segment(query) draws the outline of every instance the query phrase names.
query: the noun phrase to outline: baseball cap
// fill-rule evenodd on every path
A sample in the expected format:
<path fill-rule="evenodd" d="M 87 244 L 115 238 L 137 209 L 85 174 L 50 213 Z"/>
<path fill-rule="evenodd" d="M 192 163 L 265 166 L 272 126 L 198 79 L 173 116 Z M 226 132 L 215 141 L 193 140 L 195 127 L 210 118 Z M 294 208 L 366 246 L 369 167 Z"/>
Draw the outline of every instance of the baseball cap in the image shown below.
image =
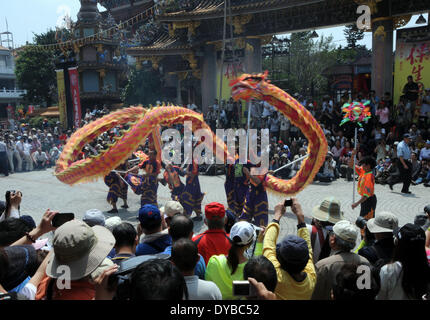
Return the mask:
<path fill-rule="evenodd" d="M 221 203 L 214 202 L 207 204 L 205 207 L 205 217 L 208 219 L 224 218 L 225 216 L 225 207 Z"/>
<path fill-rule="evenodd" d="M 171 200 L 169 201 L 167 201 L 165 205 L 161 209 L 160 207 L 160 212 L 164 214 L 165 218 L 170 217 L 170 218 L 177 214 L 182 214 L 184 213 L 184 209 L 180 202 Z"/>
<path fill-rule="evenodd" d="M 368 230 L 372 233 L 385 233 L 387 232 L 392 233 L 397 227 L 398 229 L 398 219 L 394 214 L 390 212 L 383 211 L 376 214 L 375 213 L 375 218 L 368 220 L 367 225 Z"/>
<path fill-rule="evenodd" d="M 343 213 L 340 209 L 341 204 L 339 200 L 334 197 L 326 197 L 319 206 L 315 206 L 312 211 L 312 216 L 316 219 L 320 221 L 326 221 L 334 224 L 344 219 Z"/>
<path fill-rule="evenodd" d="M 46 274 L 52 278 L 57 278 L 63 274 L 58 267 L 64 265 L 70 267 L 70 281 L 81 279 L 90 274 L 101 264 L 115 245 L 115 239 L 111 232 L 104 227 L 98 225 L 91 227 L 82 221 L 76 219 L 67 222 L 55 230 L 53 241 L 54 254 L 50 258 L 46 270 Z"/>
<path fill-rule="evenodd" d="M 229 236 L 233 243 L 238 245 L 242 245 L 242 246 L 250 244 L 256 237 L 256 230 L 254 226 L 250 223 L 246 221 L 241 221 L 234 224 L 230 231 L 230 235 Z"/>
<path fill-rule="evenodd" d="M 114 230 L 114 227 L 122 223 L 122 219 L 120 217 L 116 216 L 113 217 L 111 217 L 105 220 L 105 227 L 111 231 L 112 232 L 113 228 Z"/>
<path fill-rule="evenodd" d="M 410 134 L 406 133 L 403 135 L 403 138 L 410 138 L 411 137 Z"/>
<path fill-rule="evenodd" d="M 333 226 L 333 231 L 336 236 L 345 241 L 355 243 L 357 239 L 358 233 L 358 231 L 356 227 L 350 222 L 346 220 L 342 220 L 338 222 Z"/>
<path fill-rule="evenodd" d="M 293 264 L 298 264 L 296 265 L 302 264 L 306 265 L 306 264 L 309 259 L 309 249 L 306 241 L 302 238 L 295 235 L 287 235 L 281 242 L 277 244 L 276 249 L 277 254 L 281 256 L 283 260 Z"/>
<path fill-rule="evenodd" d="M 83 221 L 89 225 L 91 227 L 95 226 L 96 225 L 105 226 L 105 217 L 102 212 L 98 209 L 91 209 L 87 211 L 86 212 L 83 218 Z"/>
<path fill-rule="evenodd" d="M 152 223 L 151 222 L 161 221 L 161 216 L 160 211 L 157 206 L 151 204 L 147 204 L 140 208 L 138 218 L 142 227 L 145 228 L 145 226 L 149 226 L 147 225 Z"/>
<path fill-rule="evenodd" d="M 426 142 L 426 144 L 430 144 L 430 140 L 426 140 L 425 144 Z"/>

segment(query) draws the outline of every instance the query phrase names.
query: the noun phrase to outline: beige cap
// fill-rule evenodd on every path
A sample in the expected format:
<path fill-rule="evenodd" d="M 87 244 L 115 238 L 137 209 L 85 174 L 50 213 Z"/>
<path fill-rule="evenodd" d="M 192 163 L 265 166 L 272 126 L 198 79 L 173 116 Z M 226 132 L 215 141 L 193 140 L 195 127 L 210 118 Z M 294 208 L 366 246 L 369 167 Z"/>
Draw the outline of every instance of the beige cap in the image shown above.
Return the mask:
<path fill-rule="evenodd" d="M 91 228 L 85 222 L 78 220 L 71 220 L 56 229 L 53 240 L 54 253 L 49 260 L 46 269 L 46 274 L 52 278 L 57 278 L 64 274 L 64 269 L 60 266 L 66 266 L 70 268 L 70 281 L 81 279 L 90 274 L 100 265 L 107 256 L 115 244 L 115 239 L 110 231 L 104 227 L 97 225 Z"/>
<path fill-rule="evenodd" d="M 384 211 L 382 212 L 377 213 L 379 214 L 375 214 L 375 218 L 370 219 L 367 223 L 367 227 L 370 232 L 373 233 L 392 233 L 397 227 L 398 229 L 398 219 L 393 213 Z"/>
<path fill-rule="evenodd" d="M 338 222 L 333 226 L 333 231 L 336 236 L 345 241 L 355 243 L 357 239 L 358 235 L 358 231 L 356 227 L 350 222 L 346 220 L 342 220 Z"/>
<path fill-rule="evenodd" d="M 326 197 L 319 206 L 314 207 L 312 212 L 312 216 L 316 219 L 320 221 L 326 221 L 334 224 L 344 219 L 343 213 L 340 209 L 341 206 L 340 201 L 333 197 Z"/>
<path fill-rule="evenodd" d="M 182 205 L 177 201 L 169 200 L 171 201 L 167 201 L 164 207 L 160 208 L 160 212 L 164 214 L 166 218 L 167 217 L 171 217 L 170 218 L 177 214 L 182 214 L 184 213 L 184 209 Z"/>

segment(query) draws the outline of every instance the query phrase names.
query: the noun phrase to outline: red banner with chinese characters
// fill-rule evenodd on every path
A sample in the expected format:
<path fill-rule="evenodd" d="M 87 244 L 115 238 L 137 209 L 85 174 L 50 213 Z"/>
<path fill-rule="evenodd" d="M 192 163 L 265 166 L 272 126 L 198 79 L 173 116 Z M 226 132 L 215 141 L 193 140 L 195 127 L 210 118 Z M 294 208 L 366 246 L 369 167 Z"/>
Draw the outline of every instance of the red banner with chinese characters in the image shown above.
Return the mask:
<path fill-rule="evenodd" d="M 81 106 L 80 102 L 79 85 L 79 74 L 77 68 L 69 68 L 70 87 L 72 100 L 73 110 L 74 127 L 79 129 L 81 122 Z"/>
<path fill-rule="evenodd" d="M 407 82 L 407 78 L 410 74 L 413 78 L 413 81 L 418 84 L 420 91 L 420 97 L 417 104 L 419 106 L 424 89 L 430 86 L 430 39 L 428 35 L 428 31 L 429 27 L 420 27 L 418 28 L 410 28 L 397 30 L 397 37 L 395 63 L 394 78 L 394 103 L 398 103 L 400 98 L 403 94 L 403 88 Z"/>

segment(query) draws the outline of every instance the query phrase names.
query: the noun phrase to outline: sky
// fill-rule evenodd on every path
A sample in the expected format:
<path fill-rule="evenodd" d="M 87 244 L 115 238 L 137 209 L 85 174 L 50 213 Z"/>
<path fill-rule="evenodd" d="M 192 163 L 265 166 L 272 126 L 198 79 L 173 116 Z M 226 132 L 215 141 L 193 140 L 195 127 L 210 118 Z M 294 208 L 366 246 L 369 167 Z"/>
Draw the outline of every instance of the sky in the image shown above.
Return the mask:
<path fill-rule="evenodd" d="M 33 38 L 33 33 L 39 34 L 45 32 L 50 29 L 55 29 L 55 25 L 61 25 L 65 14 L 69 15 L 74 22 L 80 7 L 80 0 L 0 0 L 0 32 L 6 31 L 6 18 L 8 25 L 8 30 L 13 33 L 14 41 L 14 46 L 17 47 L 24 45 L 27 41 L 32 42 Z M 335 43 L 341 45 L 347 45 L 343 33 L 343 27 L 329 28 L 316 30 L 318 34 L 326 36 L 333 35 Z M 364 44 L 370 49 L 372 46 L 372 37 L 370 32 L 366 32 L 363 40 L 358 44 Z M 406 27 L 414 27 L 418 16 L 413 16 L 410 22 Z M 99 6 L 100 11 L 105 9 Z M 428 20 L 428 14 L 424 17 Z"/>

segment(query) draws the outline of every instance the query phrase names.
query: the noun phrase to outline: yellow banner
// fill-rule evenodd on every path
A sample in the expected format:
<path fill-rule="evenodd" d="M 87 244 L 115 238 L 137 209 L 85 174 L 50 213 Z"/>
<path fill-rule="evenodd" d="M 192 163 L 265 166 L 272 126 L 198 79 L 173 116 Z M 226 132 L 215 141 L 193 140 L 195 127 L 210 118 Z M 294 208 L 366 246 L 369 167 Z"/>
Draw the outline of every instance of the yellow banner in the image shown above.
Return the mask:
<path fill-rule="evenodd" d="M 64 71 L 62 70 L 56 70 L 57 76 L 58 97 L 58 101 L 60 120 L 61 125 L 63 129 L 67 129 L 67 120 L 66 101 L 65 82 L 64 75 Z"/>
<path fill-rule="evenodd" d="M 403 94 L 403 89 L 407 81 L 407 77 L 411 75 L 413 79 L 419 86 L 421 95 L 424 89 L 430 87 L 430 40 L 425 41 L 409 42 L 414 39 L 410 39 L 406 38 L 407 42 L 406 43 L 405 38 L 399 39 L 398 37 L 396 47 L 394 82 L 394 103 L 397 104 Z M 418 101 L 418 105 L 420 105 L 421 98 Z"/>

